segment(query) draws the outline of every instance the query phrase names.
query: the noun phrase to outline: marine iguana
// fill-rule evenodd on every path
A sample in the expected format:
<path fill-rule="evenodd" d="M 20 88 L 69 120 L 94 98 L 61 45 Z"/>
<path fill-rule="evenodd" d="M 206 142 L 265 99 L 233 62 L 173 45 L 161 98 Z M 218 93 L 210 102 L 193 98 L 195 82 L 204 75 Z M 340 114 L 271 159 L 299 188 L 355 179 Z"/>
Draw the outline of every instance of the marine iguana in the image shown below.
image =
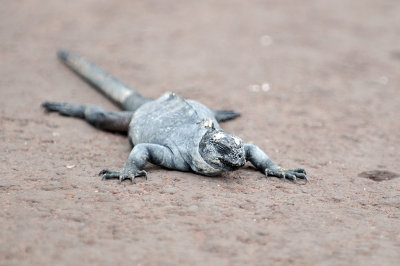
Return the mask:
<path fill-rule="evenodd" d="M 236 118 L 240 114 L 229 110 L 213 110 L 194 100 L 187 100 L 173 93 L 168 93 L 155 100 L 143 97 L 111 75 L 85 59 L 73 53 L 66 51 L 59 51 L 58 56 L 66 65 L 117 104 L 124 111 L 116 112 L 107 111 L 99 107 L 69 103 L 45 102 L 41 105 L 49 112 L 57 112 L 62 115 L 80 118 L 100 129 L 117 132 L 127 132 L 133 148 L 124 167 L 119 171 L 104 169 L 99 174 L 104 179 L 118 178 L 121 183 L 124 179 L 129 179 L 134 182 L 135 177 L 144 176 L 147 180 L 147 174 L 144 168 L 147 162 L 168 168 L 183 171 L 192 171 L 199 174 L 209 176 L 215 176 L 227 171 L 234 171 L 245 165 L 246 161 L 250 161 L 257 169 L 266 175 L 291 180 L 295 183 L 298 178 L 308 181 L 305 170 L 300 168 L 289 170 L 284 169 L 275 163 L 256 145 L 244 143 L 241 139 L 222 130 L 218 123 Z"/>

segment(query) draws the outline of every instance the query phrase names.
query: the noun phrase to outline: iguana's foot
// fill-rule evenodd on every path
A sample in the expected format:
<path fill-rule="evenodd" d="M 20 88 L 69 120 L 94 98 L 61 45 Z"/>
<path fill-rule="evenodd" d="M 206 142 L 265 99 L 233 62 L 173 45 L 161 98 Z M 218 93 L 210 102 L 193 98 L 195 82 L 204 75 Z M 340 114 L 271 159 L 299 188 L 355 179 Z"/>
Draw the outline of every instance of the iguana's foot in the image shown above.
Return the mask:
<path fill-rule="evenodd" d="M 115 178 L 119 179 L 119 183 L 120 183 L 126 179 L 130 179 L 132 183 L 136 183 L 134 181 L 135 177 L 144 177 L 147 181 L 147 175 L 146 171 L 142 170 L 133 171 L 131 170 L 126 170 L 125 168 L 120 171 L 113 171 L 106 169 L 102 169 L 104 170 L 100 171 L 99 175 L 102 176 L 102 180 L 110 179 L 114 179 Z"/>
<path fill-rule="evenodd" d="M 67 116 L 77 117 L 80 118 L 84 118 L 85 107 L 84 105 L 69 103 L 48 102 L 43 102 L 42 107 L 48 112 L 57 112 L 62 115 Z"/>
<path fill-rule="evenodd" d="M 265 171 L 266 176 L 272 176 L 280 178 L 292 180 L 295 184 L 298 178 L 299 179 L 304 179 L 307 183 L 308 181 L 308 179 L 306 175 L 306 171 L 305 170 L 300 168 L 294 169 L 289 169 L 289 170 L 281 168 L 282 169 L 268 169 L 268 167 Z"/>

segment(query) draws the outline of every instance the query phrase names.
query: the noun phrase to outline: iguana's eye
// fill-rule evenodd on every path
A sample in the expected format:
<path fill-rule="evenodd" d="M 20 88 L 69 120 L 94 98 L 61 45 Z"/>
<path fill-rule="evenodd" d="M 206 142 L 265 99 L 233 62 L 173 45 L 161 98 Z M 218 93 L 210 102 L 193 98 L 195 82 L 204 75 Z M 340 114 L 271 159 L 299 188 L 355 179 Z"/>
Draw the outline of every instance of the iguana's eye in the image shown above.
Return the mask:
<path fill-rule="evenodd" d="M 215 146 L 216 150 L 220 153 L 224 154 L 229 153 L 230 149 L 226 146 L 222 144 L 218 143 L 216 143 Z"/>

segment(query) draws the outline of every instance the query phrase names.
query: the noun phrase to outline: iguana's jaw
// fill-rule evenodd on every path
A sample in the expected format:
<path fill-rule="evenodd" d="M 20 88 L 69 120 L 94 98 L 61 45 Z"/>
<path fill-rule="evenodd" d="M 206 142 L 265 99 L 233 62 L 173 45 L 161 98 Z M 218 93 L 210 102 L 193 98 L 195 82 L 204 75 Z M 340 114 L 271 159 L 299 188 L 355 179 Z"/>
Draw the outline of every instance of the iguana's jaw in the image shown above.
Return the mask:
<path fill-rule="evenodd" d="M 245 153 L 243 144 L 240 138 L 227 133 L 221 130 L 209 130 L 203 137 L 199 145 L 199 150 L 200 154 L 206 163 L 213 167 L 213 168 L 218 169 L 225 171 L 233 171 L 238 169 L 245 164 Z"/>
<path fill-rule="evenodd" d="M 229 161 L 224 159 L 225 158 L 220 158 L 218 159 L 221 164 L 217 166 L 221 169 L 225 171 L 233 171 L 237 170 L 241 167 L 244 166 L 244 162 L 243 164 L 240 160 L 236 163 L 233 163 Z"/>

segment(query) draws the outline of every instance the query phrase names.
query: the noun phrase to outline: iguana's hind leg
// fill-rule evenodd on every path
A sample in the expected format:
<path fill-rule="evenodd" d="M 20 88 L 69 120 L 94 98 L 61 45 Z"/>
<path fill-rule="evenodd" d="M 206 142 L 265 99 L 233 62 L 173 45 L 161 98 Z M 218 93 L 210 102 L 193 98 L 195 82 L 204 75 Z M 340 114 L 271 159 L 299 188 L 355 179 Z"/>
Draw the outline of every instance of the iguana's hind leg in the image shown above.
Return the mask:
<path fill-rule="evenodd" d="M 214 110 L 214 113 L 215 117 L 218 122 L 222 122 L 234 119 L 240 116 L 240 114 L 235 112 L 232 110 Z"/>
<path fill-rule="evenodd" d="M 65 103 L 50 102 L 46 102 L 41 105 L 49 112 L 57 112 L 62 115 L 84 119 L 89 123 L 98 128 L 109 131 L 122 132 L 127 132 L 129 127 L 133 112 L 122 111 L 120 112 L 113 112 L 107 111 L 99 107 L 95 106 L 90 106 L 77 104 Z"/>

